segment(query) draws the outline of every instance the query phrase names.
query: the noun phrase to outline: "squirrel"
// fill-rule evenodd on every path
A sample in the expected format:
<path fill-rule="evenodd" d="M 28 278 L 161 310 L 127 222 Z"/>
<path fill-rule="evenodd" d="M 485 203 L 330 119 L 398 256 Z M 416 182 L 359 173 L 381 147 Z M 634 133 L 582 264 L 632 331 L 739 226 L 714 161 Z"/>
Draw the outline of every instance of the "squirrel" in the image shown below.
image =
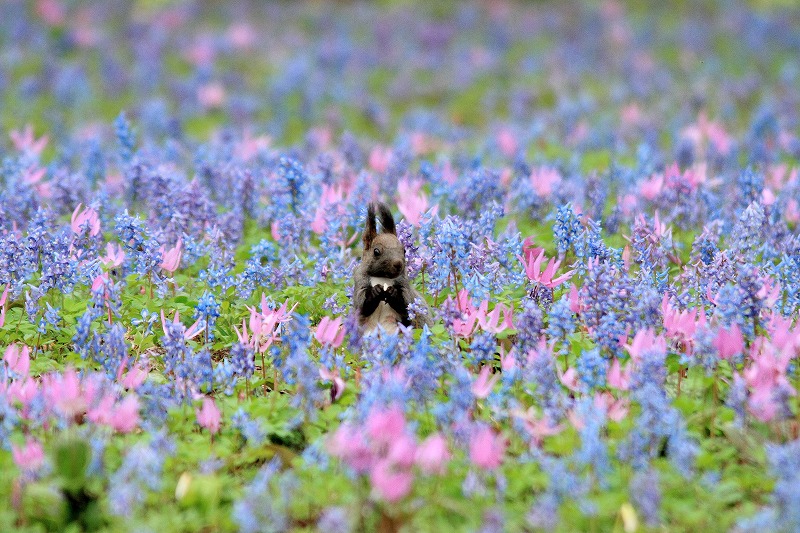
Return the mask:
<path fill-rule="evenodd" d="M 374 330 L 379 325 L 386 331 L 397 332 L 398 325 L 420 327 L 428 323 L 427 313 L 417 314 L 413 320 L 409 319 L 408 305 L 417 298 L 423 301 L 420 295 L 411 285 L 407 274 L 404 247 L 397 236 L 394 219 L 388 207 L 382 203 L 370 203 L 368 207 L 365 231 L 363 237 L 363 252 L 361 261 L 354 274 L 353 304 L 359 319 L 359 324 L 365 332 Z M 376 210 L 380 218 L 382 230 L 379 235 L 376 225 Z"/>

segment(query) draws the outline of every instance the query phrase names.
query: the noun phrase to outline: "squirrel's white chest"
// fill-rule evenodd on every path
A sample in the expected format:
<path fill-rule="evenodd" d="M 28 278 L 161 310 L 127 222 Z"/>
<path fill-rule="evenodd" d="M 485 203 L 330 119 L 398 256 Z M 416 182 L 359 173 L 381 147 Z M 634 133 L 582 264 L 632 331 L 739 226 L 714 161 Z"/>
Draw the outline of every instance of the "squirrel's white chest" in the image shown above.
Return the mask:
<path fill-rule="evenodd" d="M 370 276 L 370 280 L 371 286 L 383 285 L 384 290 L 393 285 L 396 279 L 397 278 L 390 278 Z"/>
<path fill-rule="evenodd" d="M 384 331 L 391 333 L 397 332 L 398 328 L 398 323 L 401 317 L 387 302 L 381 301 L 373 313 L 365 320 L 363 324 L 365 332 L 369 332 L 373 331 L 380 325 Z M 376 286 L 381 285 L 385 290 L 394 285 L 396 278 L 388 278 L 384 277 L 370 276 L 370 282 L 371 286 Z"/>

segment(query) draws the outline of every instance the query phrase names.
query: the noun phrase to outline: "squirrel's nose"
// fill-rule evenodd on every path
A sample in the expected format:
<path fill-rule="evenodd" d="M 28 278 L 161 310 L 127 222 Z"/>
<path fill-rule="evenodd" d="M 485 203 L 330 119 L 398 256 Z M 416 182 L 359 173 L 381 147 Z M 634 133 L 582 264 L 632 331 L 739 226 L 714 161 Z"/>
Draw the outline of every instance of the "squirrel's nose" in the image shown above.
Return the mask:
<path fill-rule="evenodd" d="M 402 261 L 396 260 L 398 261 L 394 261 L 393 265 L 394 269 L 398 272 L 402 269 Z"/>

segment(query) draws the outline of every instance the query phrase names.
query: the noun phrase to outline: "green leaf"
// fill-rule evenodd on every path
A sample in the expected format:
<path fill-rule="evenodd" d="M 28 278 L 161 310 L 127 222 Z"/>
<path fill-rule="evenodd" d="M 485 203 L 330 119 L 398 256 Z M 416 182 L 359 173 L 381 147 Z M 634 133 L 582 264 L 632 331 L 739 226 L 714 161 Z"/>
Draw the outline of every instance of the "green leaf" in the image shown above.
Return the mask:
<path fill-rule="evenodd" d="M 55 471 L 62 481 L 62 485 L 67 491 L 76 492 L 84 486 L 86 479 L 86 473 L 91 457 L 91 450 L 89 444 L 84 440 L 77 438 L 67 438 L 56 445 L 54 453 L 54 459 Z"/>
<path fill-rule="evenodd" d="M 59 488 L 50 483 L 36 482 L 25 486 L 22 503 L 23 515 L 33 521 L 40 524 L 50 531 L 62 531 L 69 516 L 67 501 Z"/>

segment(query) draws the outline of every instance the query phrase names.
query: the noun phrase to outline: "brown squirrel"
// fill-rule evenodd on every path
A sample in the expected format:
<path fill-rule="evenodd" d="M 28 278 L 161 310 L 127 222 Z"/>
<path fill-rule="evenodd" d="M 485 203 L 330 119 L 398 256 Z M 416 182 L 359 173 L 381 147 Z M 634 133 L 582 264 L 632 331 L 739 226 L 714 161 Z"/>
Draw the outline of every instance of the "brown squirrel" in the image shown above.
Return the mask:
<path fill-rule="evenodd" d="M 407 275 L 404 246 L 397 237 L 394 219 L 388 207 L 382 203 L 377 204 L 371 203 L 368 208 L 366 225 L 363 237 L 363 251 L 361 263 L 355 270 L 353 300 L 354 307 L 359 317 L 359 324 L 366 331 L 374 330 L 379 324 L 386 331 L 396 331 L 399 323 L 405 326 L 421 327 L 428 322 L 427 313 L 416 315 L 413 321 L 409 319 L 408 305 L 417 298 L 423 301 L 420 295 L 411 285 Z M 379 214 L 382 229 L 381 233 L 377 233 L 376 220 L 376 210 Z"/>

